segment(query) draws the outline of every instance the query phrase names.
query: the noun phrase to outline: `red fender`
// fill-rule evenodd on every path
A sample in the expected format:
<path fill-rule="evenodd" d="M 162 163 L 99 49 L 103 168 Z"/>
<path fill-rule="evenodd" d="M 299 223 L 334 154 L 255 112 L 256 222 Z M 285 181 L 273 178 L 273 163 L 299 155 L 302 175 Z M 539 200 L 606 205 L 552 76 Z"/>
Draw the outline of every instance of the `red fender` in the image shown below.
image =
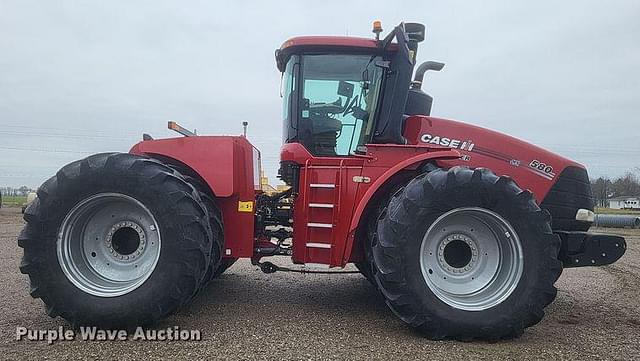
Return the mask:
<path fill-rule="evenodd" d="M 259 160 L 259 153 L 249 142 L 246 138 L 235 136 L 195 136 L 142 141 L 131 148 L 129 153 L 174 160 L 185 165 L 198 174 L 211 190 L 222 213 L 224 222 L 225 256 L 230 257 L 252 257 L 254 250 L 254 211 L 239 211 L 239 202 L 253 202 L 255 198 L 255 187 L 259 185 L 259 168 L 256 166 Z"/>
<path fill-rule="evenodd" d="M 353 215 L 350 226 L 345 252 L 343 257 L 343 261 L 346 265 L 351 256 L 356 229 L 360 223 L 361 218 L 367 206 L 379 188 L 389 180 L 389 179 L 400 171 L 423 161 L 433 159 L 447 160 L 460 158 L 461 154 L 456 150 L 451 149 L 449 150 L 442 150 L 425 152 L 403 160 L 387 170 L 371 184 L 358 204 Z"/>

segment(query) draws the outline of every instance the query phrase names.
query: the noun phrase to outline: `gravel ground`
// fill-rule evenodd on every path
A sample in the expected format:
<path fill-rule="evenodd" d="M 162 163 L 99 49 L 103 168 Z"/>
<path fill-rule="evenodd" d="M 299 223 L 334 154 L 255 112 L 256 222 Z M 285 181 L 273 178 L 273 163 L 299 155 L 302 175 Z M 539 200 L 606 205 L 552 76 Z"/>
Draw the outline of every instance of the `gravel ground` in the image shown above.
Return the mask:
<path fill-rule="evenodd" d="M 545 319 L 516 340 L 493 343 L 434 342 L 421 337 L 403 325 L 388 309 L 365 279 L 359 275 L 306 275 L 279 273 L 267 275 L 256 270 L 247 262 L 239 262 L 206 290 L 187 308 L 162 323 L 159 328 L 178 326 L 182 329 L 200 329 L 202 341 L 61 341 L 50 345 L 42 341 L 16 341 L 16 327 L 21 326 L 33 329 L 55 329 L 68 326 L 62 318 L 52 319 L 45 315 L 41 301 L 28 296 L 28 278 L 17 271 L 22 253 L 15 240 L 23 224 L 18 209 L 0 209 L 0 268 L 2 295 L 0 306 L 0 359 L 91 359 L 100 358 L 137 359 L 185 358 L 256 359 L 410 359 L 640 359 L 640 230 L 612 230 L 606 231 L 626 236 L 629 247 L 625 256 L 613 266 L 565 270 L 557 284 L 559 291 L 557 299 L 548 307 Z"/>

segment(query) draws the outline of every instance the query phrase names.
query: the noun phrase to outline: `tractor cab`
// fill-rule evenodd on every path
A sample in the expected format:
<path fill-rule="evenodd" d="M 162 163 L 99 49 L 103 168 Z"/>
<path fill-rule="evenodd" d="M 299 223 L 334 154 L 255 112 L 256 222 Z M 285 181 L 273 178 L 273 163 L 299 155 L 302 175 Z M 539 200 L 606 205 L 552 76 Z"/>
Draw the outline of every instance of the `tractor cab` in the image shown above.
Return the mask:
<path fill-rule="evenodd" d="M 307 53 L 293 55 L 287 63 L 283 80 L 283 95 L 284 99 L 283 116 L 285 127 L 284 142 L 296 141 L 302 143 L 314 156 L 344 156 L 355 152 L 358 146 L 370 139 L 380 92 L 382 86 L 383 70 L 375 65 L 382 58 L 378 55 L 358 54 L 320 54 Z"/>
<path fill-rule="evenodd" d="M 283 98 L 283 143 L 301 143 L 314 157 L 327 157 L 346 156 L 358 153 L 366 143 L 390 143 L 403 144 L 402 123 L 410 86 L 418 43 L 424 39 L 424 26 L 420 24 L 404 23 L 397 26 L 384 40 L 346 37 L 299 37 L 288 40 L 276 52 L 276 59 L 279 70 L 283 73 L 281 94 Z M 378 22 L 373 27 L 377 36 L 382 30 Z"/>

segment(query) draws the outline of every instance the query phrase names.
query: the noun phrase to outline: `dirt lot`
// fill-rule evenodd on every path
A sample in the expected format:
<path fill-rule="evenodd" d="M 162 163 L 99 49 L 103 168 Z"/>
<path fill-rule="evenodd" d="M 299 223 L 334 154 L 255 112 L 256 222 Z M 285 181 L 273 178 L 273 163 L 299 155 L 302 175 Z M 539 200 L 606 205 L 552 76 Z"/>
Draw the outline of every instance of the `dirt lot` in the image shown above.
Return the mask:
<path fill-rule="evenodd" d="M 22 326 L 33 329 L 54 329 L 67 324 L 61 318 L 52 319 L 45 315 L 41 301 L 32 299 L 28 294 L 28 278 L 18 272 L 21 252 L 16 243 L 16 237 L 23 224 L 18 209 L 0 209 L 0 267 L 2 294 L 0 305 L 0 359 L 89 358 L 147 359 L 201 357 L 227 359 L 536 359 L 640 359 L 640 230 L 614 230 L 609 232 L 626 235 L 629 248 L 625 256 L 614 266 L 566 270 L 558 282 L 559 292 L 556 301 L 547 308 L 547 315 L 541 323 L 530 329 L 520 339 L 491 344 L 485 343 L 435 342 L 424 339 L 407 328 L 391 313 L 364 278 L 359 275 L 324 276 L 276 273 L 271 275 L 263 274 L 244 261 L 235 265 L 196 299 L 192 305 L 164 322 L 160 327 L 178 326 L 182 329 L 200 329 L 203 339 L 199 341 L 62 341 L 52 345 L 39 341 L 16 341 L 16 327 Z"/>

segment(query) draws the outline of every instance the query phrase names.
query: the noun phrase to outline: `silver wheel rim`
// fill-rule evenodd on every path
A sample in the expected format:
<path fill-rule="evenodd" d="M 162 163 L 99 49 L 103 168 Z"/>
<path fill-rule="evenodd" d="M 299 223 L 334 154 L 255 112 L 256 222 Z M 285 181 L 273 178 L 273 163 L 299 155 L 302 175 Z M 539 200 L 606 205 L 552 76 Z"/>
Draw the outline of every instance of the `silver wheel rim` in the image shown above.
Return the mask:
<path fill-rule="evenodd" d="M 129 293 L 144 283 L 154 271 L 160 255 L 161 241 L 158 224 L 150 211 L 140 202 L 134 198 L 120 193 L 100 193 L 85 199 L 76 205 L 63 220 L 57 240 L 57 254 L 59 263 L 65 275 L 76 287 L 85 292 L 99 297 L 115 297 Z"/>
<path fill-rule="evenodd" d="M 523 252 L 519 237 L 510 224 L 502 217 L 494 212 L 483 208 L 472 207 L 454 209 L 440 216 L 428 229 L 422 241 L 420 252 L 420 264 L 423 277 L 430 290 L 443 302 L 454 308 L 470 311 L 480 311 L 496 306 L 508 298 L 518 285 L 523 271 Z"/>

